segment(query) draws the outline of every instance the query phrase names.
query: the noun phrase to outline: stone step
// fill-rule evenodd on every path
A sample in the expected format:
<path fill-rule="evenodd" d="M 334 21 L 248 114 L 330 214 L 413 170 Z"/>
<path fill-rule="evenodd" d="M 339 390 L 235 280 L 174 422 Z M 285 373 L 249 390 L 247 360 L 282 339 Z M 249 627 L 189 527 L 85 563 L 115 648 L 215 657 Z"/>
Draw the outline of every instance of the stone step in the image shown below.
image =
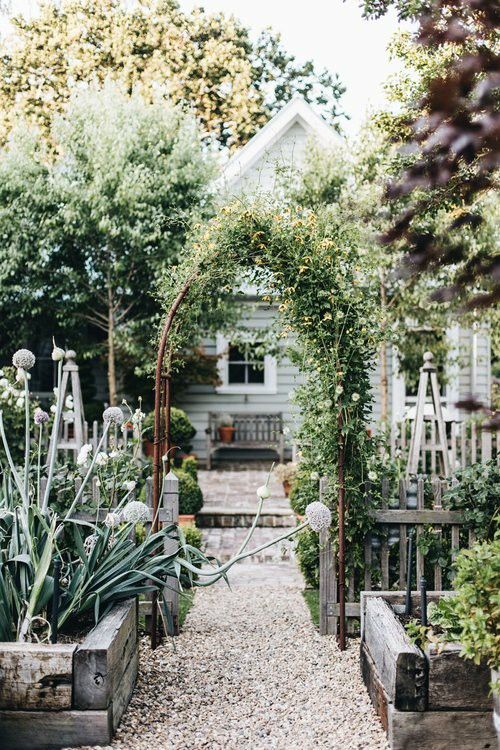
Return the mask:
<path fill-rule="evenodd" d="M 254 520 L 255 514 L 255 510 L 251 508 L 240 507 L 232 509 L 226 507 L 204 506 L 197 515 L 197 525 L 201 528 L 225 528 L 250 527 Z M 295 526 L 297 522 L 294 514 L 289 509 L 277 508 L 268 508 L 260 516 L 257 525 L 259 527 L 286 528 Z"/>

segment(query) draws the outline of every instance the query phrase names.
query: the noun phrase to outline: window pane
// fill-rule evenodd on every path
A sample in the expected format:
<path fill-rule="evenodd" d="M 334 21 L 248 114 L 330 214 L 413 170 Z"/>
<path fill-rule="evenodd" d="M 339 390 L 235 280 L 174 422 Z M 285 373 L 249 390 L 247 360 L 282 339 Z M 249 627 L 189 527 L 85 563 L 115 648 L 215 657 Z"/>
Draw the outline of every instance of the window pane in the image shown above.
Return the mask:
<path fill-rule="evenodd" d="M 245 383 L 245 375 L 246 365 L 242 364 L 231 364 L 231 362 L 228 366 L 228 380 L 229 384 Z"/>
<path fill-rule="evenodd" d="M 254 384 L 264 384 L 265 380 L 264 376 L 265 376 L 264 368 L 257 368 L 251 365 L 248 365 L 248 382 Z"/>
<path fill-rule="evenodd" d="M 243 351 L 242 351 L 236 346 L 231 345 L 229 348 L 229 361 L 233 361 L 242 362 L 246 361 L 246 358 Z"/>

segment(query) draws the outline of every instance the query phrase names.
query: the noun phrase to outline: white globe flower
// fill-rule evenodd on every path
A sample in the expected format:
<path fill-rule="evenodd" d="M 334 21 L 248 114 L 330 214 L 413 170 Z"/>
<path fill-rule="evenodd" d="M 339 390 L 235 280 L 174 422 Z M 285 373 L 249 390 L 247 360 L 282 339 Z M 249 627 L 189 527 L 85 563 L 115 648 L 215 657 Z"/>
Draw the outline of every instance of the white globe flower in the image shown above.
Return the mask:
<path fill-rule="evenodd" d="M 104 519 L 104 523 L 107 528 L 114 528 L 121 523 L 122 517 L 120 512 L 109 512 Z"/>
<path fill-rule="evenodd" d="M 316 501 L 311 503 L 306 507 L 305 514 L 309 524 L 312 530 L 318 532 L 325 528 L 327 528 L 331 525 L 332 517 L 330 509 L 325 505 L 318 501 Z"/>
<path fill-rule="evenodd" d="M 147 521 L 149 518 L 149 509 L 147 505 L 140 501 L 131 501 L 123 508 L 123 516 L 124 520 L 130 523 L 138 523 Z"/>
<path fill-rule="evenodd" d="M 257 496 L 261 499 L 264 500 L 270 497 L 271 493 L 268 486 L 266 485 L 261 485 L 256 491 Z"/>
<path fill-rule="evenodd" d="M 26 349 L 18 349 L 14 354 L 12 358 L 12 362 L 15 367 L 19 369 L 25 370 L 29 370 L 34 366 L 36 359 L 34 354 L 30 350 Z"/>
<path fill-rule="evenodd" d="M 359 401 L 360 397 L 360 394 L 355 392 L 355 393 L 352 394 L 351 398 L 353 402 L 355 402 Z"/>
<path fill-rule="evenodd" d="M 374 471 L 372 470 L 368 472 L 368 479 L 371 481 L 376 481 L 378 477 L 377 473 Z"/>
<path fill-rule="evenodd" d="M 124 416 L 122 410 L 118 407 L 108 407 L 103 413 L 103 421 L 106 423 L 120 425 L 124 420 Z"/>

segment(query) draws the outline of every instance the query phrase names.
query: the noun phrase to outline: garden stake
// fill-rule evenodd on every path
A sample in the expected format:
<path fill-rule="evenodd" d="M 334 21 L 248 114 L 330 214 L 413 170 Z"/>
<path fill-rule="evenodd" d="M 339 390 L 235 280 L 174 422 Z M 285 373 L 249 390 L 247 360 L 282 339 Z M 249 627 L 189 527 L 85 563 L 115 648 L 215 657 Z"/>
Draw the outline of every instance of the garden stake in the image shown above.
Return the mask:
<path fill-rule="evenodd" d="M 345 450 L 345 440 L 342 433 L 343 423 L 342 411 L 339 411 L 338 419 L 339 439 L 338 468 L 338 478 L 339 482 L 338 499 L 338 540 L 339 544 L 338 559 L 338 580 L 339 602 L 339 628 L 338 643 L 341 651 L 346 650 L 346 628 L 345 605 L 345 497 L 344 474 Z"/>
<path fill-rule="evenodd" d="M 407 580 L 406 587 L 405 610 L 405 615 L 408 616 L 411 614 L 412 608 L 411 592 L 412 574 L 412 565 L 413 543 L 413 530 L 410 530 L 408 537 L 407 562 Z"/>
<path fill-rule="evenodd" d="M 420 592 L 421 614 L 421 622 L 422 626 L 428 626 L 427 617 L 427 586 L 426 579 L 423 575 L 420 580 Z"/>
<path fill-rule="evenodd" d="M 61 561 L 60 559 L 55 559 L 53 567 L 53 573 L 54 585 L 52 601 L 51 622 L 51 634 L 50 639 L 53 644 L 57 643 L 58 631 L 58 619 L 59 609 L 60 587 Z"/>

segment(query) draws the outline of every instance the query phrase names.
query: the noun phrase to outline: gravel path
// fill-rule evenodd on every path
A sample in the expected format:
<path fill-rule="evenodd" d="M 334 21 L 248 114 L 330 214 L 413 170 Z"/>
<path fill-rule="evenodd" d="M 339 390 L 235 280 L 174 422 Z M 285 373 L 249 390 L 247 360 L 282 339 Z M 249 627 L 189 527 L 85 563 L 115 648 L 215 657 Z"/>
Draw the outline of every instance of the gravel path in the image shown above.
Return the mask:
<path fill-rule="evenodd" d="M 358 643 L 352 642 L 347 652 L 340 654 L 332 637 L 320 637 L 311 622 L 301 592 L 302 582 L 292 564 L 241 564 L 232 569 L 231 591 L 224 584 L 197 591 L 195 606 L 189 614 L 182 633 L 176 640 L 176 652 L 169 641 L 152 654 L 144 642 L 142 649 L 140 677 L 131 703 L 112 746 L 129 750 L 313 750 L 320 748 L 350 750 L 388 750 L 385 735 L 373 711 L 360 677 L 358 665 Z"/>

